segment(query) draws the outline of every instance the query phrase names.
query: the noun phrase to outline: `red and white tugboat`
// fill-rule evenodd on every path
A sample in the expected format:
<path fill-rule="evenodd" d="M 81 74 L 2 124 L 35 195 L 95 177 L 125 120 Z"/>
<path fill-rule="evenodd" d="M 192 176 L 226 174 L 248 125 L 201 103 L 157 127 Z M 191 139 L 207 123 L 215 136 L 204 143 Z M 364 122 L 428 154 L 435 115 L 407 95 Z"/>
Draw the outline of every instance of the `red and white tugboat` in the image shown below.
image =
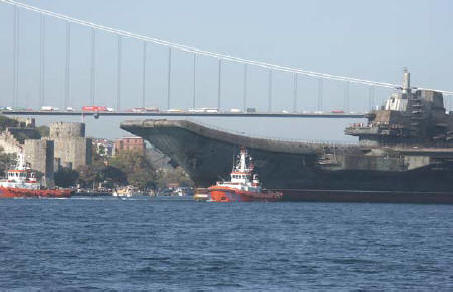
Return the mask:
<path fill-rule="evenodd" d="M 254 167 L 251 156 L 248 153 L 246 149 L 242 147 L 238 156 L 237 163 L 233 162 L 233 169 L 231 173 L 230 181 L 217 182 L 216 185 L 209 187 L 209 191 L 211 196 L 211 201 L 218 202 L 239 202 L 262 201 L 269 202 L 280 201 L 282 198 L 282 193 L 263 190 L 259 181 L 258 176 L 254 171 Z"/>
<path fill-rule="evenodd" d="M 23 153 L 18 153 L 17 158 L 16 168 L 8 170 L 7 175 L 7 179 L 0 180 L 0 198 L 13 198 L 36 197 L 59 198 L 70 197 L 71 193 L 71 189 L 49 189 L 42 187 L 40 183 L 37 180 L 34 172 L 26 165 L 24 155 Z"/>

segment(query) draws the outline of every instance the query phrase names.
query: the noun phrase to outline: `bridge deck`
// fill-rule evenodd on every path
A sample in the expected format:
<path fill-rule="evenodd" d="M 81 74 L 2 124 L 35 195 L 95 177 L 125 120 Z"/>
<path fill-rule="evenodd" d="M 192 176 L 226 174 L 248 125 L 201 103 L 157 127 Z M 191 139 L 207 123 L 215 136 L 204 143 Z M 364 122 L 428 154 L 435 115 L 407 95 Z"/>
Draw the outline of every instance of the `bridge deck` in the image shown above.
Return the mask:
<path fill-rule="evenodd" d="M 172 116 L 179 117 L 269 117 L 292 118 L 364 118 L 366 114 L 360 113 L 266 113 L 262 112 L 250 113 L 243 113 L 221 112 L 216 113 L 200 112 L 136 112 L 124 111 L 106 112 L 58 111 L 1 111 L 0 113 L 4 115 L 45 116 L 77 116 L 86 115 L 88 116 L 96 114 L 100 116 L 146 116 L 150 117 L 154 116 L 163 117 L 161 116 L 168 117 Z"/>

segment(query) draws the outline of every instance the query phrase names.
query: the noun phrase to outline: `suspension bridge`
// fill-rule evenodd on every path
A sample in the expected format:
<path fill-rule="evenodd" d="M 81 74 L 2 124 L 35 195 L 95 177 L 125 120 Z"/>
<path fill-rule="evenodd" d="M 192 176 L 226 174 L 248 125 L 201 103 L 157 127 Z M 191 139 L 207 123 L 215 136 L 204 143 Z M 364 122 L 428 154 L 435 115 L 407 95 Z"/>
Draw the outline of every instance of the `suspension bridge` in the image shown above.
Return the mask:
<path fill-rule="evenodd" d="M 12 14 L 12 39 L 11 98 L 3 97 L 2 112 L 6 114 L 23 115 L 113 115 L 126 116 L 130 115 L 147 116 L 217 116 L 298 117 L 364 117 L 363 113 L 380 105 L 391 92 L 401 88 L 399 84 L 335 75 L 275 64 L 209 51 L 182 44 L 106 26 L 10 0 L 0 0 L 3 9 L 10 9 Z M 21 84 L 21 42 L 26 41 L 21 38 L 22 16 L 26 12 L 39 19 L 39 45 L 36 49 L 39 59 L 39 84 L 36 92 L 25 97 L 23 93 L 27 84 Z M 48 24 L 50 19 L 57 25 L 64 27 L 64 53 L 64 69 L 61 73 L 63 86 L 62 96 L 51 101 L 46 92 L 53 84 L 46 83 L 46 75 L 49 61 L 46 52 Z M 116 75 L 113 86 L 115 93 L 111 97 L 101 100 L 97 95 L 99 72 L 97 61 L 99 38 L 100 33 L 111 35 L 115 43 L 114 49 L 115 60 L 113 60 Z M 74 62 L 71 57 L 78 44 L 73 42 L 73 31 L 75 26 L 84 28 L 89 40 L 89 76 L 87 84 L 72 84 Z M 134 101 L 124 89 L 124 71 L 125 40 L 140 42 L 141 54 L 137 59 L 137 66 L 141 67 L 140 76 L 135 76 L 140 97 Z M 191 69 L 183 79 L 186 87 L 189 82 L 191 90 L 185 92 L 184 100 L 191 99 L 184 106 L 180 106 L 181 94 L 175 94 L 174 89 L 178 84 L 173 75 L 179 74 L 177 60 L 182 58 L 191 64 Z M 158 75 L 166 78 L 157 92 L 165 92 L 163 98 L 157 100 L 158 93 L 153 93 L 150 84 L 150 68 L 153 64 L 150 59 L 166 63 Z M 233 86 L 240 88 L 234 96 L 226 92 L 226 66 L 234 66 L 242 79 Z M 252 95 L 252 74 L 264 74 L 266 82 L 262 82 L 258 85 L 264 88 L 265 94 L 261 94 L 258 100 Z M 326 83 L 334 83 L 342 88 L 342 97 L 335 96 L 336 101 L 334 109 L 330 104 L 333 98 L 326 96 Z M 278 92 L 274 84 L 277 73 L 281 74 L 290 88 L 283 93 Z M 89 97 L 80 98 L 74 96 L 71 89 L 75 86 L 88 86 Z M 110 108 L 102 112 L 85 112 L 81 109 L 83 105 L 103 105 Z M 214 69 L 202 75 L 201 62 L 204 58 L 216 63 Z M 211 87 L 216 89 L 203 99 L 200 96 L 207 79 L 215 81 Z M 453 95 L 452 91 L 418 87 L 418 89 L 433 90 L 443 93 L 449 105 L 449 98 Z M 151 47 L 158 47 L 166 51 L 151 58 L 149 54 Z M 363 103 L 363 99 L 368 99 L 367 105 L 363 108 L 356 108 L 357 99 Z M 361 87 L 361 92 L 352 97 L 352 87 Z M 304 92 L 306 83 L 314 84 L 311 92 Z M 308 98 L 315 102 L 310 107 L 305 104 Z M 183 53 L 183 57 L 175 58 L 175 55 Z"/>

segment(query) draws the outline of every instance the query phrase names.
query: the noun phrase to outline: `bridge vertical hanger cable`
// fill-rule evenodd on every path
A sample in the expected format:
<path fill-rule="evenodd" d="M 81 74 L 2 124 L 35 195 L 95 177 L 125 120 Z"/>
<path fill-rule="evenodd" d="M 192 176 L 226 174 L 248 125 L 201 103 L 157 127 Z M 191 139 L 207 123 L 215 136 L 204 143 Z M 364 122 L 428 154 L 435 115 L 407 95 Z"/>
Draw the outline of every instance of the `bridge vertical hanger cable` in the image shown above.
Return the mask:
<path fill-rule="evenodd" d="M 272 79 L 273 81 L 272 74 L 272 69 L 269 69 L 268 74 L 268 111 L 269 113 L 272 112 Z"/>
<path fill-rule="evenodd" d="M 344 92 L 344 104 L 343 109 L 345 112 L 349 112 L 350 108 L 349 107 L 349 97 L 350 91 L 349 93 L 350 87 L 350 83 L 348 82 L 345 83 Z"/>
<path fill-rule="evenodd" d="M 244 64 L 244 70 L 243 75 L 244 73 L 243 80 L 243 111 L 246 112 L 247 108 L 247 86 L 248 68 L 248 64 Z"/>
<path fill-rule="evenodd" d="M 41 108 L 44 104 L 45 100 L 45 15 L 41 13 L 40 20 L 40 83 L 39 90 L 40 104 Z"/>
<path fill-rule="evenodd" d="M 373 110 L 375 106 L 375 87 L 373 86 L 369 86 L 369 109 L 367 110 Z"/>
<path fill-rule="evenodd" d="M 221 83 L 222 65 L 222 60 L 220 59 L 218 59 L 218 81 L 217 104 L 217 108 L 220 112 L 221 106 Z"/>
<path fill-rule="evenodd" d="M 197 59 L 197 55 L 195 54 L 193 54 L 193 89 L 192 104 L 192 108 L 195 109 L 196 107 L 196 75 Z"/>
<path fill-rule="evenodd" d="M 297 73 L 293 73 L 293 112 L 296 113 L 297 111 L 297 107 L 298 89 L 298 77 Z"/>
<path fill-rule="evenodd" d="M 147 43 L 145 40 L 143 43 L 143 68 L 142 75 L 142 108 L 145 108 L 146 106 L 146 82 L 147 56 Z"/>
<path fill-rule="evenodd" d="M 318 81 L 318 92 L 317 107 L 317 111 L 322 111 L 323 109 L 323 79 L 319 78 Z"/>
<path fill-rule="evenodd" d="M 90 79 L 90 99 L 91 105 L 95 105 L 95 42 L 96 32 L 94 28 L 92 28 L 91 31 L 91 60 Z"/>
<path fill-rule="evenodd" d="M 71 42 L 70 44 L 71 38 L 71 24 L 70 22 L 66 22 L 66 46 L 65 67 L 65 91 L 64 102 L 64 106 L 65 110 L 69 105 L 70 97 L 70 54 Z"/>
<path fill-rule="evenodd" d="M 117 86 L 116 105 L 117 111 L 121 111 L 121 87 L 122 59 L 122 38 L 119 34 L 117 37 Z"/>
<path fill-rule="evenodd" d="M 19 12 L 17 7 L 14 7 L 13 26 L 13 81 L 13 95 L 12 93 L 13 101 L 13 105 L 17 107 L 18 92 L 19 60 Z"/>
<path fill-rule="evenodd" d="M 171 95 L 171 78 L 172 60 L 172 49 L 170 46 L 168 49 L 168 67 L 167 86 L 167 109 L 170 109 Z"/>
<path fill-rule="evenodd" d="M 380 87 L 395 88 L 399 88 L 399 85 L 386 82 L 378 82 L 374 81 L 348 77 L 316 72 L 284 66 L 258 61 L 240 58 L 229 55 L 206 51 L 193 47 L 167 41 L 156 38 L 150 37 L 129 32 L 78 19 L 65 15 L 42 9 L 29 5 L 12 0 L 0 0 L 0 2 L 19 7 L 38 13 L 44 14 L 58 19 L 70 21 L 80 25 L 89 27 L 123 36 L 146 41 L 151 42 L 155 44 L 173 48 L 182 51 L 224 60 L 239 63 L 247 64 L 255 66 L 279 71 L 297 73 L 306 76 L 317 78 L 328 79 L 340 81 L 347 81 L 354 83 L 368 85 L 374 85 Z M 453 91 L 449 91 L 425 88 L 418 87 L 418 89 L 437 91 L 446 94 L 453 94 Z"/>

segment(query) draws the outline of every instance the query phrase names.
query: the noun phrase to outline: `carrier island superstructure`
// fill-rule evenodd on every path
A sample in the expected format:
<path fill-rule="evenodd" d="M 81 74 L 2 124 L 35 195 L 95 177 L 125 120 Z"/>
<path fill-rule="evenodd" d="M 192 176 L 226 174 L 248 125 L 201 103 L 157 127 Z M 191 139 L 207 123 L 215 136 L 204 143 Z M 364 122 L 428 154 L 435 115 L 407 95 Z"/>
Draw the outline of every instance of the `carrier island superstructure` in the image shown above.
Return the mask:
<path fill-rule="evenodd" d="M 250 137 L 216 129 L 185 120 L 135 120 L 122 122 L 121 128 L 145 138 L 158 149 L 170 157 L 172 162 L 183 167 L 198 186 L 208 186 L 229 173 L 232 154 L 237 154 L 241 146 L 247 147 L 255 160 L 255 167 L 261 175 L 265 187 L 271 189 L 290 190 L 295 193 L 300 190 L 383 192 L 399 192 L 448 193 L 453 190 L 453 114 L 446 112 L 442 94 L 434 91 L 410 88 L 410 72 L 404 71 L 402 85 L 397 92 L 393 93 L 380 109 L 373 110 L 366 115 L 368 122 L 354 124 L 344 129 L 347 135 L 357 136 L 360 142 L 356 145 L 341 145 L 285 141 Z"/>

